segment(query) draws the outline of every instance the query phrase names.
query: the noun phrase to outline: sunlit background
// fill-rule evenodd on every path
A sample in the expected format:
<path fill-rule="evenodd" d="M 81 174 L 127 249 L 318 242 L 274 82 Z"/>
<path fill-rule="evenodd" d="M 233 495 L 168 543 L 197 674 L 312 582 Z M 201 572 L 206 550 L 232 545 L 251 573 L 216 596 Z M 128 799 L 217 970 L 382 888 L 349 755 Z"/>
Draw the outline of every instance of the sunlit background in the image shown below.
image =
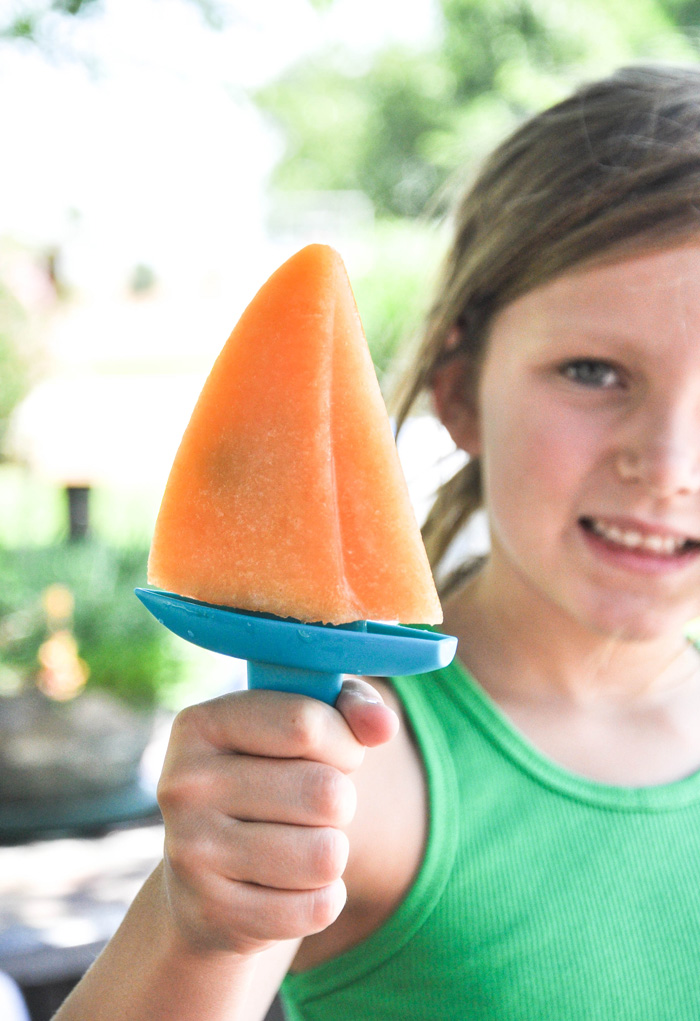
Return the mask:
<path fill-rule="evenodd" d="M 691 0 L 276 0 L 6 0 L 0 6 L 0 101 L 2 132 L 0 171 L 0 828 L 8 842 L 66 829 L 137 813 L 144 768 L 156 772 L 162 747 L 151 739 L 153 719 L 167 722 L 174 708 L 240 681 L 239 668 L 173 639 L 152 621 L 131 593 L 143 582 L 150 534 L 170 463 L 206 373 L 248 300 L 278 263 L 310 240 L 333 244 L 346 261 L 382 386 L 388 391 L 397 358 L 418 328 L 447 234 L 443 219 L 450 197 L 492 145 L 526 114 L 560 98 L 579 82 L 636 59 L 696 63 L 700 36 L 700 1 Z M 419 518 L 424 514 L 437 478 L 451 469 L 450 446 L 425 417 L 409 426 L 401 450 Z M 77 941 L 74 920 L 64 918 L 57 946 Z"/>
<path fill-rule="evenodd" d="M 327 241 L 339 249 L 348 267 L 380 379 L 386 388 L 394 355 L 418 327 L 444 241 L 440 218 L 452 187 L 521 116 L 560 97 L 576 82 L 633 59 L 696 60 L 695 2 L 679 0 L 586 0 L 575 3 L 360 0 L 12 0 L 4 5 L 0 25 L 0 92 L 3 115 L 2 185 L 0 192 L 0 529 L 5 581 L 0 599 L 0 693 L 12 694 L 48 671 L 36 659 L 38 630 L 50 639 L 54 625 L 42 606 L 48 584 L 65 584 L 75 601 L 70 628 L 85 664 L 64 695 L 78 691 L 78 676 L 109 689 L 120 683 L 103 672 L 115 649 L 99 649 L 111 600 L 131 600 L 129 585 L 143 575 L 143 559 L 168 468 L 207 370 L 248 300 L 274 267 L 307 241 Z M 169 655 L 164 679 L 129 680 L 130 697 L 172 704 L 191 696 L 175 688 L 185 677 L 188 654 L 134 622 L 134 660 L 137 634 Z M 402 452 L 420 516 L 436 479 L 423 453 L 446 450 L 426 425 L 407 434 Z M 84 564 L 99 556 L 112 564 L 90 610 Z M 109 640 L 123 646 L 124 633 Z"/>

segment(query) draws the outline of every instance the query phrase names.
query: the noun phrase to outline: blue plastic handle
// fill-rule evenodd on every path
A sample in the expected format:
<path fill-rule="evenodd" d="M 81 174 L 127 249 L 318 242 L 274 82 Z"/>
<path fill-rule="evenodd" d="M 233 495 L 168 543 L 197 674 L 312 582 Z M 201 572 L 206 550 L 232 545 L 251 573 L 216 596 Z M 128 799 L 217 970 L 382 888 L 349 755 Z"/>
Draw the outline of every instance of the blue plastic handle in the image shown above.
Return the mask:
<path fill-rule="evenodd" d="M 432 671 L 450 663 L 456 652 L 457 638 L 429 630 L 365 621 L 336 626 L 307 623 L 213 605 L 159 590 L 138 588 L 135 593 L 151 613 L 167 628 L 184 639 L 209 650 L 247 660 L 249 687 L 271 688 L 310 695 L 334 705 L 340 691 L 343 674 L 378 676 L 406 675 Z"/>

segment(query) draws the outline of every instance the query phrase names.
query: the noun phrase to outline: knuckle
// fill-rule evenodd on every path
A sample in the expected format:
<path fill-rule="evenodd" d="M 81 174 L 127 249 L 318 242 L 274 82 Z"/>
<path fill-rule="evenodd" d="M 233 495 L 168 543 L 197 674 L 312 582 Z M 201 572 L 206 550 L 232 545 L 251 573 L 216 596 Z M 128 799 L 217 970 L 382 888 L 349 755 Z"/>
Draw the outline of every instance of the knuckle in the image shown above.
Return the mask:
<path fill-rule="evenodd" d="M 196 704 L 186 707 L 178 712 L 172 724 L 171 735 L 171 739 L 181 739 L 186 741 L 195 733 L 199 732 L 201 721 L 201 711 L 199 705 Z"/>
<path fill-rule="evenodd" d="M 180 778 L 169 772 L 164 772 L 160 777 L 157 784 L 156 793 L 156 798 L 159 806 L 164 815 L 177 808 L 182 802 L 182 790 Z"/>
<path fill-rule="evenodd" d="M 313 764 L 308 767 L 306 788 L 309 809 L 330 825 L 345 825 L 350 821 L 354 813 L 356 801 L 355 787 L 347 777 L 335 768 L 319 764 Z"/>
<path fill-rule="evenodd" d="M 308 919 L 306 927 L 309 933 L 321 931 L 326 928 L 335 921 L 344 904 L 344 889 L 342 881 L 338 882 L 317 890 L 310 894 L 308 902 Z"/>
<path fill-rule="evenodd" d="M 174 839 L 169 839 L 165 841 L 164 855 L 168 865 L 173 874 L 185 880 L 191 880 L 201 872 L 204 864 L 204 856 L 201 850 L 195 847 L 190 843 L 182 840 Z"/>
<path fill-rule="evenodd" d="M 313 873 L 319 883 L 328 884 L 340 878 L 346 868 L 349 850 L 348 837 L 340 830 L 328 827 L 320 829 L 315 833 L 311 853 Z"/>
<path fill-rule="evenodd" d="M 197 827 L 192 834 L 167 834 L 164 843 L 164 856 L 172 872 L 191 886 L 199 888 L 218 875 L 221 855 L 220 846 L 213 835 Z"/>
<path fill-rule="evenodd" d="M 312 757 L 322 745 L 322 735 L 325 723 L 319 711 L 319 706 L 310 699 L 299 700 L 294 710 L 290 715 L 287 723 L 289 740 L 300 758 Z"/>
<path fill-rule="evenodd" d="M 163 772 L 157 784 L 156 795 L 158 803 L 164 814 L 181 810 L 186 810 L 194 805 L 200 805 L 206 798 L 210 786 L 206 773 L 189 771 L 168 770 Z"/>

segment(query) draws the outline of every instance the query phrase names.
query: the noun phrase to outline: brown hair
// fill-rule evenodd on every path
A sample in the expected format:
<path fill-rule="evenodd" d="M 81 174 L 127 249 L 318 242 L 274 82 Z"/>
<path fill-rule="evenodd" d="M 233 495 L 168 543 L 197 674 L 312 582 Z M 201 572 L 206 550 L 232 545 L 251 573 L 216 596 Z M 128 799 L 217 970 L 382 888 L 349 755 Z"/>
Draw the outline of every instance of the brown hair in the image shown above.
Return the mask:
<path fill-rule="evenodd" d="M 700 232 L 700 70 L 685 67 L 631 66 L 577 90 L 571 97 L 528 120 L 494 151 L 454 210 L 455 236 L 438 281 L 437 298 L 428 314 L 420 346 L 396 396 L 399 428 L 423 392 L 429 391 L 435 368 L 447 358 L 463 354 L 476 374 L 494 315 L 515 298 L 583 262 L 672 243 Z M 423 530 L 427 550 L 434 568 L 458 532 L 483 501 L 478 459 L 473 459 L 441 488 Z"/>

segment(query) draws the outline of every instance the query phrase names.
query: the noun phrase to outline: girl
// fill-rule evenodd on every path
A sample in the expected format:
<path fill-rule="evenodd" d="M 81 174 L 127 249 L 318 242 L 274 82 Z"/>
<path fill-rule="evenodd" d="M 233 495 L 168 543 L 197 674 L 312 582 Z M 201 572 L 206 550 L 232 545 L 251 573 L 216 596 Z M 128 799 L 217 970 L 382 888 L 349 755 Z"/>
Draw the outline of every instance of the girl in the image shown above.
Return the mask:
<path fill-rule="evenodd" d="M 402 407 L 402 418 L 425 390 L 469 463 L 441 492 L 425 531 L 435 563 L 476 508 L 485 506 L 492 538 L 488 558 L 459 572 L 445 589 L 445 630 L 459 637 L 458 663 L 429 676 L 384 682 L 347 681 L 336 709 L 297 696 L 246 691 L 185 710 L 175 722 L 159 792 L 166 826 L 165 855 L 105 952 L 58 1014 L 59 1019 L 261 1019 L 279 984 L 291 1019 L 474 1019 L 496 1021 L 687 1019 L 700 1017 L 700 660 L 684 629 L 700 612 L 700 77 L 696 70 L 635 67 L 588 87 L 521 127 L 491 158 L 457 210 L 456 237 Z"/>

